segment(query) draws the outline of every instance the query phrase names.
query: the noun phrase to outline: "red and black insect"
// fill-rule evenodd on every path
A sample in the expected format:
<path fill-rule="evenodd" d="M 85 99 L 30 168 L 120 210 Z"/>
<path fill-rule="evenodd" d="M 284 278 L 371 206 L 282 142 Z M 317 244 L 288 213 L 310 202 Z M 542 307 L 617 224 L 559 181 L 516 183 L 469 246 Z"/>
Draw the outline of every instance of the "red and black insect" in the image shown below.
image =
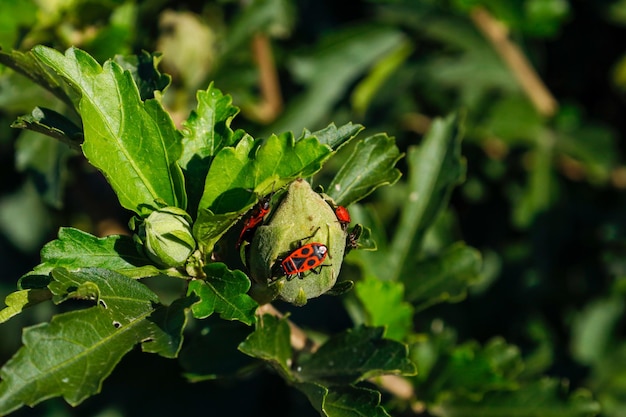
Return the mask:
<path fill-rule="evenodd" d="M 283 258 L 278 258 L 276 264 L 279 268 L 279 272 L 286 276 L 286 280 L 290 281 L 296 276 L 302 280 L 302 273 L 311 271 L 319 275 L 319 271 L 324 266 L 329 266 L 322 264 L 328 255 L 328 249 L 326 245 L 318 242 L 314 242 L 302 245 L 302 241 L 313 237 L 319 229 L 319 226 L 312 235 L 298 241 L 298 247 Z"/>
<path fill-rule="evenodd" d="M 339 221 L 343 229 L 345 230 L 350 222 L 351 222 L 351 218 L 349 213 L 347 209 L 343 206 L 336 206 L 334 210 L 337 218 Z"/>
<path fill-rule="evenodd" d="M 280 267 L 287 280 L 291 280 L 296 276 L 302 279 L 302 273 L 309 271 L 311 271 L 319 274 L 319 270 L 315 269 L 319 267 L 321 270 L 322 265 L 328 254 L 328 248 L 324 244 L 316 242 L 303 245 L 291 252 L 286 258 L 281 261 Z"/>
<path fill-rule="evenodd" d="M 236 245 L 237 250 L 245 239 L 249 241 L 256 228 L 258 227 L 270 210 L 270 201 L 273 194 L 269 194 L 269 195 L 260 199 L 258 203 L 253 210 L 251 215 L 245 221 Z"/>

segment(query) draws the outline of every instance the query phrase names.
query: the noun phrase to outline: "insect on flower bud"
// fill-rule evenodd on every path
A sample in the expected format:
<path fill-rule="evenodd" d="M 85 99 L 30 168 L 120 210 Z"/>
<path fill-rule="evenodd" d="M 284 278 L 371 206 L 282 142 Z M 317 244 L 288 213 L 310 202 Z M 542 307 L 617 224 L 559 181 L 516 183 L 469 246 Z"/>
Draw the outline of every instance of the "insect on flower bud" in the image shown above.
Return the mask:
<path fill-rule="evenodd" d="M 165 207 L 152 212 L 143 222 L 139 227 L 139 237 L 143 244 L 145 252 L 152 261 L 163 267 L 174 267 L 183 265 L 196 248 L 196 243 L 192 235 L 191 222 L 191 218 L 184 210 L 174 207 Z"/>
<path fill-rule="evenodd" d="M 299 179 L 291 184 L 286 194 L 274 211 L 266 225 L 260 226 L 255 233 L 251 246 L 250 257 L 250 271 L 254 282 L 251 294 L 261 303 L 268 302 L 275 298 L 279 298 L 296 305 L 303 305 L 310 299 L 322 295 L 334 286 L 342 264 L 346 239 L 346 233 L 332 208 L 318 193 L 314 192 L 306 181 Z"/>

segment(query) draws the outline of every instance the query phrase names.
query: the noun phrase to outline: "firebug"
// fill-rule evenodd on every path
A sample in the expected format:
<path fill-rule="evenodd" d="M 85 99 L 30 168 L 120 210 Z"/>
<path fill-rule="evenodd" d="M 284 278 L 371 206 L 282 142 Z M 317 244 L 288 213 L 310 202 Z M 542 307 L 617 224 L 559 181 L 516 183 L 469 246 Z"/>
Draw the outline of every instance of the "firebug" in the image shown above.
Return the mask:
<path fill-rule="evenodd" d="M 269 195 L 260 199 L 258 203 L 253 210 L 251 215 L 245 221 L 236 245 L 237 250 L 244 240 L 250 240 L 250 237 L 263 220 L 265 216 L 269 213 L 270 209 L 270 201 L 273 194 L 269 194 Z"/>
<path fill-rule="evenodd" d="M 334 210 L 335 210 L 335 214 L 341 225 L 344 230 L 346 229 L 348 224 L 351 222 L 351 218 L 349 213 L 347 209 L 343 206 L 336 206 Z"/>
<path fill-rule="evenodd" d="M 321 267 L 328 254 L 328 249 L 323 243 L 313 242 L 304 245 L 291 252 L 283 261 L 282 259 L 280 266 L 282 271 L 287 278 L 287 280 L 291 280 L 295 276 L 302 278 L 301 274 L 308 271 L 319 272 L 314 268 Z"/>

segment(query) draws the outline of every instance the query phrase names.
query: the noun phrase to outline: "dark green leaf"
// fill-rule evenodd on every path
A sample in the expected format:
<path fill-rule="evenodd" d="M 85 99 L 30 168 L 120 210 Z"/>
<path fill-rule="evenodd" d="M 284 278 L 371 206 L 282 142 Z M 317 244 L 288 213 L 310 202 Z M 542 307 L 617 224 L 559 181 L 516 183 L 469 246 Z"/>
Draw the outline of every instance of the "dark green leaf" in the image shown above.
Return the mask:
<path fill-rule="evenodd" d="M 86 53 L 78 49 L 70 48 L 65 55 L 46 47 L 35 47 L 32 52 L 39 60 L 61 76 L 81 96 L 78 110 L 83 120 L 84 132 L 83 152 L 93 165 L 103 172 L 117 194 L 122 206 L 139 214 L 146 214 L 156 207 L 156 201 L 161 201 L 170 206 L 186 208 L 186 201 L 182 172 L 177 162 L 182 152 L 180 137 L 170 117 L 156 100 L 141 101 L 138 90 L 130 73 L 125 71 L 115 62 L 107 61 L 102 67 Z"/>
<path fill-rule="evenodd" d="M 395 167 L 396 162 L 403 156 L 396 147 L 394 139 L 389 137 L 385 134 L 377 134 L 357 143 L 356 147 L 348 159 L 332 181 L 326 193 L 338 204 L 346 206 L 364 198 L 380 186 L 393 184 L 400 178 L 401 174 Z"/>
<path fill-rule="evenodd" d="M 385 326 L 385 337 L 391 339 L 400 341 L 404 340 L 407 335 L 412 328 L 413 318 L 413 307 L 404 301 L 404 285 L 399 282 L 383 281 L 370 277 L 358 282 L 355 289 L 356 293 L 364 308 L 367 314 L 367 325 L 376 327 Z"/>
<path fill-rule="evenodd" d="M 481 398 L 485 393 L 496 390 L 514 390 L 520 386 L 518 379 L 524 368 L 519 349 L 515 345 L 510 345 L 500 338 L 494 338 L 483 347 L 472 341 L 456 346 L 448 346 L 449 342 L 445 340 L 431 343 L 429 356 L 433 356 L 433 349 L 440 350 L 434 362 L 425 366 L 425 373 L 428 377 L 422 379 L 419 389 L 424 399 L 430 401 L 450 395 L 467 396 L 473 398 Z M 426 351 L 426 345 L 421 343 L 421 352 L 415 352 L 418 360 Z M 432 362 L 432 358 L 421 357 Z M 441 342 L 441 346 L 436 345 Z"/>
<path fill-rule="evenodd" d="M 488 393 L 478 401 L 456 397 L 450 397 L 428 411 L 434 415 L 444 417 L 486 417 L 499 416 L 540 417 L 591 417 L 597 415 L 600 411 L 600 405 L 591 398 L 589 392 L 582 390 L 577 391 L 567 397 L 564 387 L 555 379 L 544 379 L 513 391 L 509 391 Z"/>
<path fill-rule="evenodd" d="M 185 345 L 179 356 L 179 360 L 185 372 L 185 377 L 192 382 L 237 376 L 259 365 L 260 361 L 242 353 L 237 349 L 239 345 L 252 331 L 250 327 L 239 322 L 222 320 L 214 316 L 207 319 L 194 323 L 193 329 L 196 331 L 191 335 L 186 335 Z"/>
<path fill-rule="evenodd" d="M 317 126 L 351 86 L 353 82 L 373 64 L 395 48 L 404 39 L 404 35 L 398 30 L 383 25 L 371 26 L 351 27 L 338 32 L 331 33 L 329 37 L 319 42 L 317 49 L 306 56 L 292 58 L 291 68 L 296 78 L 306 85 L 306 92 L 291 102 L 284 114 L 271 128 L 271 132 L 300 131 L 306 126 Z"/>
<path fill-rule="evenodd" d="M 71 272 L 61 269 L 54 270 L 52 274 L 54 280 L 50 285 L 51 290 L 59 299 L 96 297 L 95 306 L 54 316 L 50 323 L 45 323 L 25 329 L 23 335 L 24 346 L 5 365 L 0 372 L 0 414 L 4 415 L 25 405 L 32 406 L 45 399 L 62 395 L 68 403 L 75 406 L 88 397 L 100 391 L 102 383 L 122 357 L 138 343 L 146 343 L 145 350 L 169 357 L 175 356 L 180 344 L 182 328 L 173 328 L 172 323 L 184 323 L 183 309 L 176 308 L 170 313 L 156 313 L 158 297 L 142 284 L 130 278 L 105 269 L 87 268 L 77 272 Z M 164 316 L 169 317 L 166 321 L 161 320 Z M 171 314 L 180 315 L 176 319 Z"/>
<path fill-rule="evenodd" d="M 409 172 L 407 196 L 390 250 L 388 260 L 388 279 L 393 280 L 399 279 L 404 268 L 408 266 L 407 260 L 415 258 L 415 253 L 419 253 L 419 249 L 423 236 L 439 214 L 447 205 L 453 188 L 463 180 L 465 173 L 465 162 L 461 155 L 461 136 L 459 132 L 459 121 L 457 115 L 453 114 L 444 119 L 435 119 L 419 148 L 410 148 L 408 154 Z"/>
<path fill-rule="evenodd" d="M 331 417 L 384 417 L 389 415 L 380 404 L 381 396 L 379 392 L 361 387 L 347 386 L 342 386 L 326 387 L 313 383 L 299 383 L 294 385 L 305 394 L 313 406 L 322 416 Z"/>
<path fill-rule="evenodd" d="M 76 125 L 66 117 L 55 111 L 50 109 L 40 107 L 36 107 L 30 115 L 22 116 L 12 123 L 11 127 L 15 128 L 28 129 L 46 135 L 59 140 L 74 149 L 79 149 L 82 142 L 82 129 Z"/>
<path fill-rule="evenodd" d="M 196 279 L 190 282 L 188 292 L 190 294 L 195 293 L 201 300 L 191 307 L 195 318 L 205 318 L 217 311 L 224 320 L 238 320 L 249 325 L 255 321 L 255 312 L 258 305 L 247 293 L 250 288 L 250 281 L 242 271 L 230 271 L 223 263 L 212 263 L 202 268 L 207 277 L 203 280 Z"/>
<path fill-rule="evenodd" d="M 412 268 L 412 274 L 407 274 L 403 281 L 406 287 L 406 299 L 415 305 L 417 310 L 422 310 L 432 305 L 443 302 L 458 302 L 465 298 L 469 286 L 479 280 L 481 271 L 482 262 L 480 252 L 473 248 L 460 243 L 448 248 L 438 255 L 419 262 Z"/>
<path fill-rule="evenodd" d="M 406 346 L 400 343 L 383 338 L 384 328 L 358 327 L 332 337 L 325 343 L 311 356 L 303 359 L 299 366 L 298 378 L 302 381 L 310 381 L 322 383 L 345 384 L 355 383 L 376 376 L 388 374 L 400 374 L 411 375 L 416 373 L 415 365 L 408 359 Z"/>
<path fill-rule="evenodd" d="M 291 373 L 290 366 L 292 354 L 292 350 L 290 342 L 290 329 L 286 319 L 265 314 L 257 320 L 256 326 L 256 330 L 245 339 L 239 346 L 239 350 L 248 355 L 257 358 L 270 362 L 273 366 L 287 378 L 291 379 Z"/>
<path fill-rule="evenodd" d="M 76 153 L 65 144 L 31 131 L 24 131 L 20 135 L 16 144 L 16 165 L 19 170 L 29 175 L 38 193 L 47 204 L 59 209 L 63 207 L 68 175 L 68 160 Z"/>
<path fill-rule="evenodd" d="M 70 270 L 75 270 L 87 267 L 99 267 L 111 270 L 135 278 L 157 275 L 159 272 L 142 253 L 140 253 L 133 239 L 127 236 L 116 235 L 100 238 L 74 228 L 60 228 L 57 239 L 45 245 L 41 252 L 42 263 L 35 267 L 28 275 L 47 275 L 55 268 L 60 267 Z"/>
<path fill-rule="evenodd" d="M 126 71 L 130 72 L 138 88 L 140 95 L 142 101 L 155 98 L 155 91 L 163 92 L 170 83 L 171 77 L 158 71 L 157 66 L 161 58 L 160 53 L 149 53 L 143 50 L 140 54 L 124 56 L 120 55 L 115 56 L 114 60 L 118 64 Z"/>

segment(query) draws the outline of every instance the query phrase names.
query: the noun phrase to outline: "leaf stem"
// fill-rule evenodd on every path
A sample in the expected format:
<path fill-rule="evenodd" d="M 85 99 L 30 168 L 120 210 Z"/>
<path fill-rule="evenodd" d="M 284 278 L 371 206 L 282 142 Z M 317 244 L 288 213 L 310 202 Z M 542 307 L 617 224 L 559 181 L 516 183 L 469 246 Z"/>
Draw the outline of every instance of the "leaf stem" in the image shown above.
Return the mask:
<path fill-rule="evenodd" d="M 502 23 L 497 20 L 483 7 L 476 7 L 471 11 L 470 16 L 475 25 L 490 42 L 496 51 L 508 66 L 539 113 L 545 116 L 553 116 L 558 107 L 558 103 L 541 79 L 519 47 L 508 38 L 508 30 Z"/>

